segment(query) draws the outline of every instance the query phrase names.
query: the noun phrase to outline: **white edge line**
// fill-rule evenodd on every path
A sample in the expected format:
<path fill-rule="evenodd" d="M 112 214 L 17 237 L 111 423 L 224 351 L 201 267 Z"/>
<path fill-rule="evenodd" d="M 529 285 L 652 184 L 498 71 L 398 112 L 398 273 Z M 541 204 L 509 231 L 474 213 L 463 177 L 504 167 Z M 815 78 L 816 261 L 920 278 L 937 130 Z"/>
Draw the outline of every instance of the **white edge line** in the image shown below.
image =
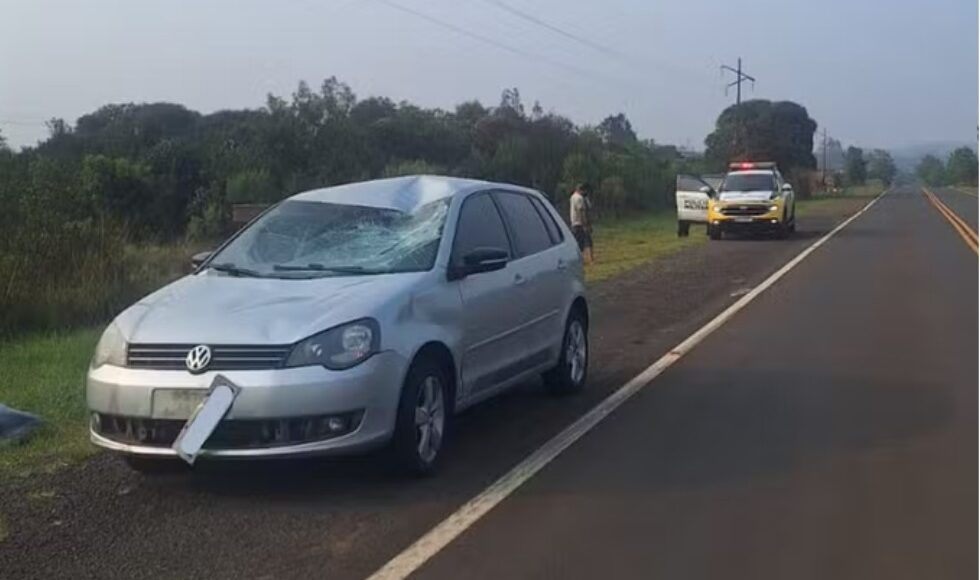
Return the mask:
<path fill-rule="evenodd" d="M 531 454 L 479 494 L 471 499 L 373 574 L 367 580 L 401 580 L 413 573 L 571 445 L 594 427 L 608 415 L 726 322 L 833 236 L 873 206 L 889 190 L 885 190 L 861 209 L 804 250 L 778 270 L 710 321 Z"/>

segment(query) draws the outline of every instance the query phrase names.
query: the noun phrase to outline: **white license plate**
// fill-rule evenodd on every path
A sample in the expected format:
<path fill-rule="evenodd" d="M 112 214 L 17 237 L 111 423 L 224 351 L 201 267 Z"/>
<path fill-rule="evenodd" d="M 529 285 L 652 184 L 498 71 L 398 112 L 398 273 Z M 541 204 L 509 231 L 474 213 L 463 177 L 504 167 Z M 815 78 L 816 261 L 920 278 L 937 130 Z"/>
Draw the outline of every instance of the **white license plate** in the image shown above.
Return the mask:
<path fill-rule="evenodd" d="M 188 419 L 194 412 L 209 393 L 206 389 L 155 389 L 152 396 L 152 418 L 157 419 Z"/>
<path fill-rule="evenodd" d="M 735 216 L 734 221 L 738 223 L 751 223 L 754 219 L 750 217 L 736 217 Z"/>
<path fill-rule="evenodd" d="M 203 402 L 198 406 L 182 429 L 172 446 L 180 458 L 189 464 L 193 464 L 207 440 L 218 426 L 231 408 L 239 392 L 239 388 L 221 375 L 217 375 L 214 380 Z"/>

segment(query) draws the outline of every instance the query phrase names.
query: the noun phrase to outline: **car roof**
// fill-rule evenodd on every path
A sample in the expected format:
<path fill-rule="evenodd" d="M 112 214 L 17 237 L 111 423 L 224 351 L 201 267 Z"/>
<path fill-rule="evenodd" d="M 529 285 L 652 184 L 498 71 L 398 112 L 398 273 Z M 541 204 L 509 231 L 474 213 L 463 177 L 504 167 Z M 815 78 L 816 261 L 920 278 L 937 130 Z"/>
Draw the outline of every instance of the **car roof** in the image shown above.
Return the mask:
<path fill-rule="evenodd" d="M 312 190 L 297 194 L 288 199 L 293 200 L 344 204 L 395 209 L 401 211 L 410 212 L 425 204 L 477 190 L 501 188 L 529 192 L 527 188 L 506 184 L 501 184 L 472 179 L 433 175 L 413 175 L 408 176 L 365 181 Z"/>

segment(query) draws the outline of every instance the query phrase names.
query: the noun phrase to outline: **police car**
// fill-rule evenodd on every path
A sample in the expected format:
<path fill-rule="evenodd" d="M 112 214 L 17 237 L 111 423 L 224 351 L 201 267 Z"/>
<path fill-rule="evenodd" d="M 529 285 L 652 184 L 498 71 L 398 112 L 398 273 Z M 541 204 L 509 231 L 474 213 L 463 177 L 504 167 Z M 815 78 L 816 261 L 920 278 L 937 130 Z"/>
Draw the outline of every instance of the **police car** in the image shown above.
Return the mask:
<path fill-rule="evenodd" d="M 727 233 L 770 233 L 784 239 L 796 230 L 795 195 L 792 187 L 783 177 L 773 162 L 737 162 L 730 165 L 730 169 L 716 192 L 707 192 L 710 196 L 707 211 L 707 234 L 713 240 L 719 240 Z"/>

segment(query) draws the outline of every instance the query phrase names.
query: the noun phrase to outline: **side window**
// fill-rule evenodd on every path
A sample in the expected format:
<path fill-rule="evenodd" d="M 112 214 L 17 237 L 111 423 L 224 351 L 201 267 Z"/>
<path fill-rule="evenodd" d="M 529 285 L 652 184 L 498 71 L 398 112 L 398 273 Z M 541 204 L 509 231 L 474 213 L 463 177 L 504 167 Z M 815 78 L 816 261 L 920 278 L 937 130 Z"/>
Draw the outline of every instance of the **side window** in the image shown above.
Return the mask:
<path fill-rule="evenodd" d="M 538 211 L 541 218 L 544 222 L 552 243 L 553 245 L 559 243 L 564 239 L 560 229 L 555 221 L 552 213 L 547 209 L 542 201 L 535 197 L 531 197 L 532 203 Z"/>
<path fill-rule="evenodd" d="M 527 195 L 513 192 L 495 192 L 494 196 L 498 201 L 509 225 L 515 241 L 515 249 L 518 256 L 527 256 L 545 250 L 553 244 L 544 223 Z"/>
<path fill-rule="evenodd" d="M 510 253 L 510 246 L 503 222 L 495 204 L 488 193 L 481 193 L 470 197 L 465 200 L 460 212 L 455 235 L 452 257 L 453 262 L 458 264 L 464 255 L 477 248 L 484 247 L 493 247 L 506 250 Z"/>

